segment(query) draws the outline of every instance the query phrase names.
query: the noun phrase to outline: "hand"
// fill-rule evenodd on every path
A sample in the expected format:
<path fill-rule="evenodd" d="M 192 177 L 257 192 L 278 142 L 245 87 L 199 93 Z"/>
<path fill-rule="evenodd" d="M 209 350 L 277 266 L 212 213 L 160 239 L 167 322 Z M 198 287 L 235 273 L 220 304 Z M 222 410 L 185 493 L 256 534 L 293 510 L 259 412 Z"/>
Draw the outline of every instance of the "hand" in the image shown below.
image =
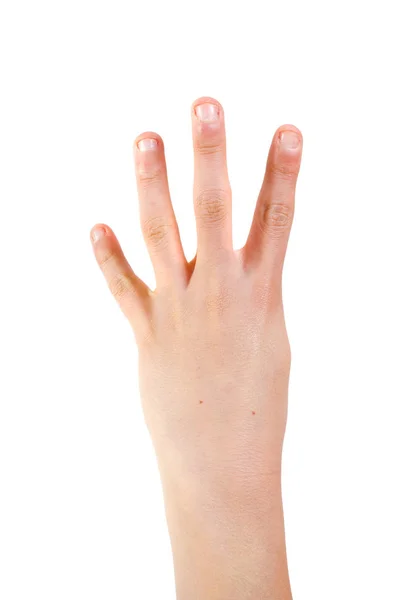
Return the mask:
<path fill-rule="evenodd" d="M 282 269 L 293 217 L 295 188 L 301 160 L 302 136 L 296 126 L 284 125 L 275 132 L 248 240 L 241 250 L 232 249 L 231 196 L 226 160 L 224 114 L 221 105 L 212 98 L 200 98 L 192 106 L 192 118 L 195 166 L 194 201 L 198 242 L 197 256 L 189 263 L 185 259 L 169 193 L 162 139 L 156 133 L 144 133 L 135 140 L 134 152 L 142 229 L 156 274 L 156 291 L 152 291 L 133 273 L 110 227 L 97 224 L 91 232 L 95 255 L 112 292 L 134 330 L 139 352 L 141 397 L 146 421 L 156 450 L 162 481 L 174 557 L 178 599 L 286 599 L 291 597 L 287 571 L 280 487 L 281 454 L 286 422 L 290 353 L 282 304 Z"/>

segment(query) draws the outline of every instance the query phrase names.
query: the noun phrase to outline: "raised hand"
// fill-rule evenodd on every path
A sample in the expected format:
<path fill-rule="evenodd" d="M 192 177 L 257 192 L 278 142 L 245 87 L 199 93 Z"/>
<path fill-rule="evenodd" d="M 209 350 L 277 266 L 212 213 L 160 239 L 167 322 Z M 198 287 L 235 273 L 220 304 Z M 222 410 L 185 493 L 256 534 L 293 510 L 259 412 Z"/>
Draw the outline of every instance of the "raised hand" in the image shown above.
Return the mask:
<path fill-rule="evenodd" d="M 141 395 L 145 416 L 159 461 L 174 557 L 178 598 L 195 600 L 291 598 L 286 559 L 280 485 L 281 454 L 286 422 L 290 351 L 285 325 L 281 289 L 282 270 L 293 216 L 296 183 L 301 161 L 302 135 L 294 125 L 282 125 L 274 135 L 248 241 L 241 250 L 233 250 L 231 196 L 226 159 L 224 112 L 221 105 L 213 98 L 201 98 L 192 105 L 194 157 L 194 205 L 198 243 L 196 258 L 189 262 L 185 258 L 169 193 L 163 143 L 156 133 L 142 133 L 135 142 L 134 153 L 142 230 L 155 271 L 156 288 L 153 292 L 136 276 L 127 261 L 113 232 L 107 225 L 95 225 L 91 234 L 95 255 L 110 289 L 133 328 L 139 349 Z"/>

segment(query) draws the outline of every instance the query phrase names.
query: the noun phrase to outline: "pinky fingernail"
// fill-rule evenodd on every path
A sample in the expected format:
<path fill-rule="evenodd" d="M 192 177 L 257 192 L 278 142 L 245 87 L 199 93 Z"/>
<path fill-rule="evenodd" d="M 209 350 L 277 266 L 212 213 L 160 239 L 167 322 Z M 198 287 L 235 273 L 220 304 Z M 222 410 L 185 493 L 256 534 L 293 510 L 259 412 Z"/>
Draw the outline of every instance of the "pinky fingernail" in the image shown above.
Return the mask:
<path fill-rule="evenodd" d="M 98 227 L 94 229 L 93 228 L 91 235 L 92 242 L 95 243 L 100 239 L 105 236 L 106 232 L 105 228 L 103 227 Z"/>

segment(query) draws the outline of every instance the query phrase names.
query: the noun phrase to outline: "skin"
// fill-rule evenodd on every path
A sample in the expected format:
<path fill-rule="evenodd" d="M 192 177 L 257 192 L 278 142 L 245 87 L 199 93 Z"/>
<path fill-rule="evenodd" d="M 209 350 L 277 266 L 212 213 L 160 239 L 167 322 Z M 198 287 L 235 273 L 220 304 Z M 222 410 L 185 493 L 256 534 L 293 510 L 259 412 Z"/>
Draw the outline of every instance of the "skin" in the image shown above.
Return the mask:
<path fill-rule="evenodd" d="M 135 141 L 134 154 L 142 230 L 155 271 L 156 289 L 152 291 L 132 271 L 111 228 L 101 223 L 90 232 L 95 255 L 111 291 L 132 326 L 139 351 L 139 380 L 145 418 L 154 444 L 162 480 L 168 525 L 172 544 L 178 600 L 289 600 L 291 596 L 287 565 L 281 493 L 281 456 L 286 423 L 290 354 L 282 303 L 282 271 L 293 215 L 296 183 L 301 162 L 302 134 L 294 125 L 283 125 L 276 131 L 270 149 L 265 173 L 247 242 L 239 251 L 232 247 L 231 190 L 227 172 L 223 108 L 217 100 L 205 97 L 197 100 L 191 110 L 194 152 L 194 210 L 196 218 L 198 244 L 196 257 L 188 263 L 183 251 L 169 193 L 162 138 L 153 132 L 142 133 Z"/>

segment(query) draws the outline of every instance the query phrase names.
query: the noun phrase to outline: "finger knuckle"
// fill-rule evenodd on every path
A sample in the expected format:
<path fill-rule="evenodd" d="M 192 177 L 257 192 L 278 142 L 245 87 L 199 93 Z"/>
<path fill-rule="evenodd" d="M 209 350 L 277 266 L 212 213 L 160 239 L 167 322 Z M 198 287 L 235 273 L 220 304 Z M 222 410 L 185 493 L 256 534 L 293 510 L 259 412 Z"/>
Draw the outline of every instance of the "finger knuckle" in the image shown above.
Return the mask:
<path fill-rule="evenodd" d="M 228 204 L 230 200 L 230 191 L 217 188 L 215 189 L 202 190 L 196 197 L 195 200 L 196 214 L 205 224 L 215 224 L 224 220 L 227 216 Z"/>
<path fill-rule="evenodd" d="M 270 178 L 282 180 L 292 184 L 296 183 L 297 175 L 297 169 L 292 164 L 283 162 L 279 162 L 273 163 L 269 166 L 269 172 Z"/>
<path fill-rule="evenodd" d="M 141 186 L 143 188 L 151 187 L 159 184 L 162 179 L 163 172 L 161 168 L 154 168 L 152 169 L 147 169 L 138 171 L 138 179 Z"/>
<path fill-rule="evenodd" d="M 132 292 L 132 287 L 131 282 L 128 276 L 127 276 L 122 273 L 118 273 L 110 279 L 109 284 L 109 288 L 112 294 L 117 301 L 120 302 L 129 294 Z"/>
<path fill-rule="evenodd" d="M 196 148 L 198 154 L 204 156 L 211 156 L 219 154 L 222 150 L 222 145 L 217 141 L 212 139 L 207 139 L 203 138 L 197 143 Z"/>
<path fill-rule="evenodd" d="M 164 247 L 167 241 L 169 226 L 163 218 L 157 217 L 146 220 L 143 226 L 144 234 L 146 241 L 150 247 L 155 248 Z"/>
<path fill-rule="evenodd" d="M 261 228 L 269 234 L 271 234 L 277 237 L 284 234 L 290 227 L 293 216 L 293 209 L 288 204 L 272 202 L 267 204 L 262 208 L 261 221 Z"/>

